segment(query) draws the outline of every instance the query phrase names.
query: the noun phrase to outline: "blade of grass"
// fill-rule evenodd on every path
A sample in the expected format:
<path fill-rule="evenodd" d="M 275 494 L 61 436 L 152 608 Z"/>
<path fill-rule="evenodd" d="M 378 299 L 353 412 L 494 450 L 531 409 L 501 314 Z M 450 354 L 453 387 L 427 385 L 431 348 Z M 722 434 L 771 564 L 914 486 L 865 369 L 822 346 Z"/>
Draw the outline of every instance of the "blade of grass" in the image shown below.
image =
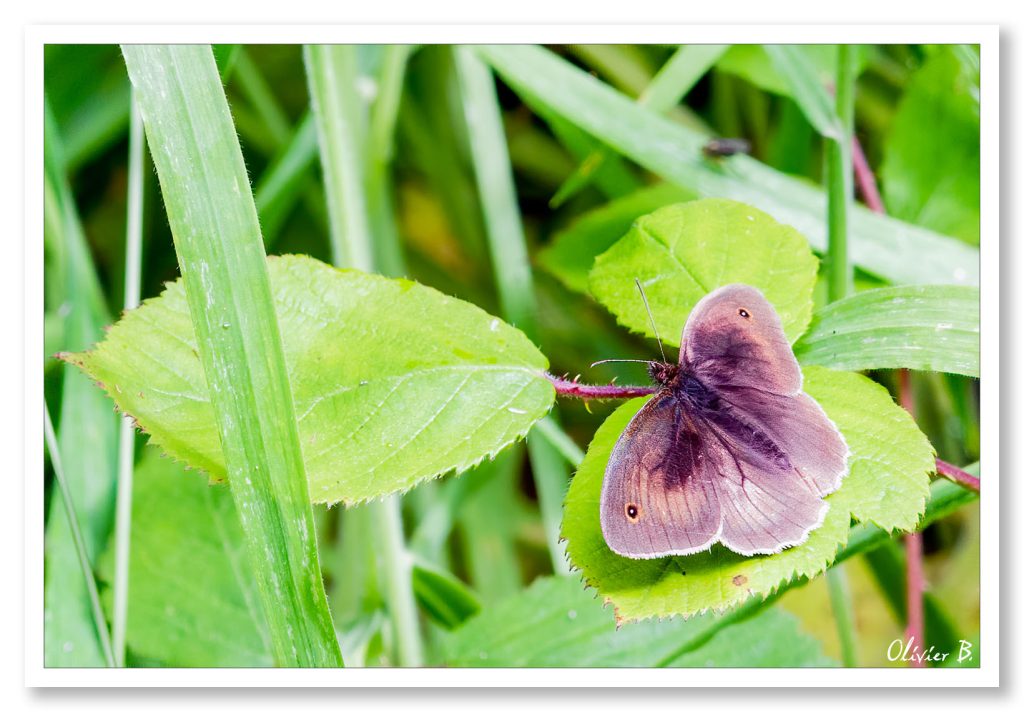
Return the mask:
<path fill-rule="evenodd" d="M 839 639 L 842 664 L 846 667 L 857 667 L 857 649 L 855 627 L 853 616 L 853 607 L 846 572 L 841 566 L 832 566 L 826 573 L 826 581 Z"/>
<path fill-rule="evenodd" d="M 677 50 L 658 72 L 636 100 L 638 105 L 647 106 L 658 113 L 664 113 L 677 104 L 706 73 L 729 47 L 729 45 L 686 45 Z M 607 147 L 602 146 L 590 153 L 582 160 L 574 173 L 569 177 L 551 200 L 552 207 L 558 207 L 588 185 L 600 166 L 612 155 Z"/>
<path fill-rule="evenodd" d="M 127 417 L 122 417 L 120 432 L 115 524 L 115 561 L 112 627 L 113 647 L 115 662 L 120 667 L 125 666 L 125 642 L 128 598 L 132 495 L 134 468 L 135 436 L 133 422 Z M 129 135 L 128 181 L 124 305 L 126 311 L 139 306 L 141 293 L 143 190 L 144 175 L 143 170 L 145 135 L 137 102 L 133 95 Z"/>
<path fill-rule="evenodd" d="M 399 110 L 406 67 L 412 48 L 406 45 L 388 45 L 382 49 L 382 62 L 376 98 L 371 108 L 367 153 L 366 201 L 375 237 L 373 245 L 376 263 L 382 273 L 393 277 L 404 276 L 406 272 L 395 216 L 393 186 L 390 174 L 395 130 Z"/>
<path fill-rule="evenodd" d="M 256 183 L 254 192 L 265 244 L 268 249 L 274 244 L 286 219 L 300 198 L 305 194 L 307 209 L 316 216 L 323 218 L 326 226 L 326 217 L 323 213 L 323 206 L 312 199 L 312 170 L 317 157 L 318 146 L 316 125 L 311 113 L 307 113 L 299 122 L 286 143 Z"/>
<path fill-rule="evenodd" d="M 318 559 L 314 523 L 292 400 L 255 207 L 243 158 L 211 49 L 200 45 L 155 46 L 125 45 L 121 48 L 138 98 L 163 195 L 214 410 L 231 485 L 273 643 L 275 661 L 282 666 L 339 666 L 343 664 L 326 600 Z"/>
<path fill-rule="evenodd" d="M 544 418 L 534 426 L 535 430 L 550 443 L 559 454 L 573 467 L 578 467 L 584 458 L 584 452 L 552 418 Z"/>
<path fill-rule="evenodd" d="M 848 259 L 849 217 L 853 200 L 852 140 L 853 128 L 854 69 L 852 55 L 852 48 L 848 45 L 839 45 L 835 97 L 835 112 L 838 134 L 827 137 L 828 213 L 829 232 L 827 258 L 829 297 L 830 302 L 842 299 L 846 296 L 852 283 L 852 266 Z M 820 83 L 812 76 L 813 84 L 820 88 Z M 814 124 L 816 120 L 811 116 L 807 116 Z M 820 93 L 827 95 L 822 87 Z"/>
<path fill-rule="evenodd" d="M 367 135 L 362 115 L 363 105 L 356 88 L 357 72 L 357 57 L 355 46 L 311 45 L 304 47 L 304 57 L 320 147 L 335 265 L 373 271 L 374 250 L 365 187 L 366 175 L 363 171 L 366 160 L 360 152 Z M 412 585 L 411 559 L 405 547 L 401 515 L 401 497 L 391 496 L 364 506 L 370 511 L 379 545 L 378 554 L 382 565 L 388 609 L 396 632 L 398 662 L 404 666 L 419 666 L 423 664 L 422 641 Z M 375 213 L 375 227 L 394 217 L 390 212 L 382 209 Z M 392 246 L 393 268 L 403 269 L 400 252 L 396 244 Z M 387 141 L 382 137 L 376 147 L 379 151 L 387 146 Z M 391 232 L 397 242 L 397 231 L 383 226 L 380 232 Z"/>
<path fill-rule="evenodd" d="M 48 408 L 44 405 L 44 429 L 46 446 L 50 453 L 51 462 L 58 485 L 63 497 L 64 507 L 78 559 L 79 567 L 86 585 L 91 605 L 93 621 L 100 641 L 107 667 L 115 666 L 109 631 L 100 601 L 97 587 L 71 493 L 64 470 L 56 435 L 54 431 Z"/>
<path fill-rule="evenodd" d="M 844 109 L 840 106 L 837 112 L 836 102 L 831 98 L 817 75 L 816 69 L 798 45 L 763 45 L 776 69 L 790 87 L 793 97 L 812 126 L 825 138 L 839 141 L 843 135 L 843 124 L 840 115 Z M 854 71 L 852 61 L 847 61 L 844 68 L 841 61 L 839 72 Z M 848 45 L 839 45 L 840 55 L 851 53 Z"/>
<path fill-rule="evenodd" d="M 303 51 L 313 111 L 317 127 L 321 166 L 327 198 L 333 264 L 352 267 L 369 272 L 373 270 L 372 243 L 365 204 L 362 148 L 361 137 L 365 135 L 365 120 L 360 100 L 355 90 L 357 68 L 354 48 L 334 45 L 308 45 Z"/>
<path fill-rule="evenodd" d="M 458 46 L 455 50 L 456 65 L 461 87 L 472 158 L 490 246 L 494 276 L 504 316 L 533 339 L 537 339 L 537 310 L 527 249 L 518 207 L 494 80 L 489 70 L 471 50 Z M 559 536 L 563 498 L 568 484 L 568 476 L 558 452 L 546 440 L 531 438 L 527 444 L 553 569 L 557 573 L 566 574 L 569 570 L 564 547 Z"/>
<path fill-rule="evenodd" d="M 707 136 L 660 117 L 543 48 L 530 46 L 491 45 L 474 48 L 537 113 L 555 112 L 647 169 L 702 196 L 730 198 L 756 206 L 803 233 L 816 250 L 824 250 L 827 243 L 826 206 L 824 193 L 802 180 L 786 176 L 747 156 L 732 156 L 725 167 L 708 162 L 700 153 Z M 855 206 L 851 215 L 851 261 L 867 271 L 895 283 L 925 283 L 978 284 L 978 251 L 959 241 Z"/>
<path fill-rule="evenodd" d="M 102 327 L 111 321 L 68 180 L 62 139 L 48 102 L 45 103 L 45 239 L 54 249 L 54 275 L 50 295 L 60 301 L 53 305 L 62 323 L 62 350 L 86 350 L 102 337 Z M 65 369 L 60 397 L 59 449 L 76 455 L 66 463 L 65 475 L 78 512 L 87 553 L 94 562 L 107 542 L 114 502 L 117 420 L 106 398 L 85 376 L 74 369 Z M 103 665 L 102 647 L 96 633 L 84 580 L 64 577 L 62 573 L 77 566 L 77 556 L 64 508 L 64 499 L 58 488 L 52 495 L 45 536 L 46 560 L 44 587 L 44 663 L 49 667 L 86 667 Z"/>
<path fill-rule="evenodd" d="M 282 109 L 270 87 L 244 47 L 238 47 L 234 59 L 234 79 L 245 98 L 254 109 L 264 128 L 278 145 L 284 145 L 291 133 L 290 121 Z"/>
<path fill-rule="evenodd" d="M 803 93 L 798 93 L 797 98 L 809 120 L 827 139 L 828 211 L 828 249 L 826 259 L 828 274 L 828 296 L 830 303 L 844 298 L 852 281 L 852 268 L 847 259 L 848 212 L 853 199 L 851 151 L 850 146 L 853 133 L 853 105 L 854 77 L 853 64 L 849 45 L 839 45 L 836 84 L 835 111 L 824 111 L 813 99 L 822 99 L 811 87 L 817 87 L 826 100 L 827 95 L 814 75 L 807 77 L 803 63 L 793 61 L 787 49 L 775 45 L 771 50 L 777 65 L 781 63 L 784 76 L 796 75 L 790 79 L 793 88 L 802 87 Z M 826 573 L 829 595 L 838 633 L 843 664 L 847 667 L 855 667 L 857 646 L 851 597 L 845 571 L 834 565 Z"/>

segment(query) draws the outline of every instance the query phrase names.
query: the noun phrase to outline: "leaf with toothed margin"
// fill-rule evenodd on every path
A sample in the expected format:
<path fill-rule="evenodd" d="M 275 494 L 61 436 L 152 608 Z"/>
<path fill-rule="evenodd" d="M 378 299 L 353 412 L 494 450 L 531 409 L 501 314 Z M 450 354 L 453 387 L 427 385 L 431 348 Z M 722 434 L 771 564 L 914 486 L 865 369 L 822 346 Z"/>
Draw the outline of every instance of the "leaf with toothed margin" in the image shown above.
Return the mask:
<path fill-rule="evenodd" d="M 316 502 L 356 502 L 408 489 L 423 480 L 454 470 L 460 472 L 521 438 L 551 408 L 555 391 L 544 376 L 548 361 L 523 333 L 474 306 L 413 282 L 336 269 L 306 256 L 270 258 L 268 266 L 312 499 Z M 226 476 L 216 424 L 181 282 L 177 281 L 159 297 L 126 314 L 93 351 L 63 356 L 102 384 L 121 410 L 129 414 L 166 452 L 218 480 Z"/>
<path fill-rule="evenodd" d="M 656 623 L 648 621 L 618 627 L 612 612 L 573 577 L 541 577 L 527 589 L 510 596 L 483 611 L 442 640 L 441 663 L 451 667 L 783 667 L 832 666 L 836 663 L 822 654 L 820 642 L 800 630 L 795 617 L 776 607 L 770 608 L 711 633 L 717 621 L 711 613 L 693 619 Z"/>
<path fill-rule="evenodd" d="M 647 399 L 634 399 L 616 409 L 597 431 L 567 494 L 562 533 L 572 565 L 582 571 L 585 581 L 616 607 L 616 616 L 625 621 L 676 615 L 691 616 L 707 610 L 726 610 L 753 595 L 766 595 L 794 577 L 817 575 L 828 566 L 847 539 L 851 518 L 874 523 L 887 530 L 915 528 L 928 496 L 929 473 L 934 470 L 934 451 L 909 414 L 895 403 L 884 388 L 861 375 L 809 366 L 803 368 L 805 392 L 814 397 L 842 432 L 850 448 L 850 470 L 838 491 L 826 498 L 830 508 L 822 525 L 811 532 L 805 544 L 771 555 L 744 557 L 716 544 L 708 551 L 689 556 L 639 560 L 622 557 L 608 549 L 600 529 L 600 500 L 602 481 L 610 452 L 623 429 Z"/>
<path fill-rule="evenodd" d="M 702 297 L 719 287 L 733 283 L 744 283 L 759 288 L 778 313 L 791 344 L 804 332 L 812 316 L 812 294 L 819 264 L 806 239 L 793 228 L 775 221 L 772 217 L 748 205 L 726 199 L 706 199 L 664 207 L 636 220 L 629 232 L 596 259 L 589 276 L 589 290 L 623 325 L 639 333 L 654 336 L 644 304 L 636 288 L 636 279 L 643 285 L 653 317 L 664 342 L 678 347 L 687 315 Z"/>

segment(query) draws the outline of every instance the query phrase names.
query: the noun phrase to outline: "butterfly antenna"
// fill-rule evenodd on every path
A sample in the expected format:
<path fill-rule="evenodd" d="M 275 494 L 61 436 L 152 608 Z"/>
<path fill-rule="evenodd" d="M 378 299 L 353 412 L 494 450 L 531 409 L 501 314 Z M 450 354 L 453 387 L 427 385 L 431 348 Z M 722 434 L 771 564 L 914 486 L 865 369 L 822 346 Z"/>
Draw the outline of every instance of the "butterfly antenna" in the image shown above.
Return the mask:
<path fill-rule="evenodd" d="M 649 306 L 648 300 L 641 284 L 638 278 L 635 278 L 635 282 L 645 306 L 652 328 L 658 342 L 662 357 L 663 362 L 668 363 L 667 358 L 664 351 L 663 344 L 655 324 L 652 313 Z"/>
<path fill-rule="evenodd" d="M 650 360 L 628 359 L 603 359 L 595 362 L 591 364 L 591 368 L 598 365 L 611 362 L 621 362 L 642 363 L 650 365 L 656 362 Z"/>

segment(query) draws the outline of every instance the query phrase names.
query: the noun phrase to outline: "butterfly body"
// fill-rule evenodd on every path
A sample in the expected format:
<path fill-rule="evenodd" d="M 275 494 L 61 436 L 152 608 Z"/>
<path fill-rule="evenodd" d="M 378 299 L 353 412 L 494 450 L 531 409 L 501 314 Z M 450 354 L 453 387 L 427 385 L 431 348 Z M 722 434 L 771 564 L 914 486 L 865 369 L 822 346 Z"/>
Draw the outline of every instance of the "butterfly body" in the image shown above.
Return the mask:
<path fill-rule="evenodd" d="M 847 470 L 848 449 L 839 431 L 814 400 L 802 391 L 802 376 L 775 310 L 759 291 L 746 285 L 728 285 L 712 292 L 696 305 L 685 326 L 679 364 L 651 363 L 650 377 L 662 387 L 625 428 L 609 458 L 601 499 L 601 525 L 607 543 L 614 552 L 634 559 L 696 553 L 718 542 L 742 555 L 769 554 L 803 542 L 811 530 L 821 525 L 828 507 L 823 498 L 836 489 Z"/>

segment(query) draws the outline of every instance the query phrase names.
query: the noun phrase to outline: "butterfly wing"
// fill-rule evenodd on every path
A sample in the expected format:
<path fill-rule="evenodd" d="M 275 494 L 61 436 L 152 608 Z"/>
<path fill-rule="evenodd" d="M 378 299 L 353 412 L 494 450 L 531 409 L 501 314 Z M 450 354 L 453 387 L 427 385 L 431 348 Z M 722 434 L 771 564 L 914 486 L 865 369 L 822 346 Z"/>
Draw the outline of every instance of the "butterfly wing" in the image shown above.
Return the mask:
<path fill-rule="evenodd" d="M 751 387 L 783 395 L 796 395 L 801 389 L 802 375 L 785 334 L 778 314 L 758 289 L 747 285 L 735 284 L 719 288 L 705 296 L 692 310 L 683 331 L 680 365 L 707 386 Z"/>
<path fill-rule="evenodd" d="M 723 518 L 722 543 L 740 553 L 770 553 L 804 541 L 809 531 L 819 526 L 828 507 L 820 498 L 836 490 L 848 469 L 849 450 L 839 431 L 813 398 L 801 391 L 803 377 L 774 308 L 757 289 L 746 285 L 727 285 L 707 295 L 693 310 L 684 329 L 681 369 L 694 375 L 715 398 L 694 406 L 694 416 L 705 421 L 714 437 L 715 463 L 719 469 L 718 492 Z"/>
<path fill-rule="evenodd" d="M 719 538 L 721 519 L 714 468 L 708 458 L 706 443 L 697 423 L 686 413 L 680 400 L 666 388 L 641 408 L 624 430 L 612 451 L 603 483 L 601 499 L 601 525 L 605 540 L 611 549 L 622 556 L 641 559 L 694 553 L 709 548 Z"/>
<path fill-rule="evenodd" d="M 756 391 L 746 394 L 741 406 L 720 398 L 714 410 L 702 411 L 708 436 L 708 456 L 717 476 L 714 480 L 722 514 L 721 542 L 731 550 L 746 555 L 774 553 L 804 542 L 811 531 L 821 525 L 828 507 L 823 497 L 836 489 L 847 470 L 848 449 L 839 432 L 812 398 L 802 393 L 795 396 L 781 396 Z"/>

